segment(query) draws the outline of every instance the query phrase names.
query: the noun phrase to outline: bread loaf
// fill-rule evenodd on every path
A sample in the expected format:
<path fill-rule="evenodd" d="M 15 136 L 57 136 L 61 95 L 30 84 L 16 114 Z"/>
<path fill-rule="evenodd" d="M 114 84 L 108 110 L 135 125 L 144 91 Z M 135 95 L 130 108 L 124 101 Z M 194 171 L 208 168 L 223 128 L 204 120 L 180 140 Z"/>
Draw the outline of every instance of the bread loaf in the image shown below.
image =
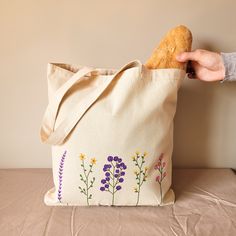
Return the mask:
<path fill-rule="evenodd" d="M 180 25 L 170 30 L 164 38 L 163 38 L 158 47 L 155 48 L 152 54 L 145 64 L 146 67 L 150 69 L 174 68 L 182 69 L 186 70 L 186 63 L 182 63 L 177 61 L 176 59 L 176 55 L 182 52 L 184 52 L 191 51 L 192 39 L 192 35 L 190 30 L 186 27 L 182 25 Z"/>

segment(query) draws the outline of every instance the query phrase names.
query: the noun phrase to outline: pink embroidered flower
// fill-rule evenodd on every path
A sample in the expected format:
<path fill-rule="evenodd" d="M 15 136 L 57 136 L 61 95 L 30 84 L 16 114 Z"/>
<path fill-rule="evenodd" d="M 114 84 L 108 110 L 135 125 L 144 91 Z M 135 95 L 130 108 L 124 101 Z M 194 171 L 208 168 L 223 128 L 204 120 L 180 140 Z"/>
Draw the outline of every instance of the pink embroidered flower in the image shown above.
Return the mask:
<path fill-rule="evenodd" d="M 160 163 L 161 162 L 163 158 L 163 154 L 164 155 L 162 152 L 159 158 Z"/>
<path fill-rule="evenodd" d="M 166 170 L 165 172 L 166 162 L 162 162 L 164 158 L 164 154 L 162 152 L 157 161 L 157 163 L 154 167 L 155 170 L 158 170 L 159 173 L 158 174 L 156 177 L 156 182 L 158 182 L 160 187 L 161 202 L 161 204 L 163 199 L 162 192 L 162 182 L 167 175 L 167 174 Z"/>
<path fill-rule="evenodd" d="M 156 179 L 157 182 L 160 182 L 160 176 L 157 176 Z"/>

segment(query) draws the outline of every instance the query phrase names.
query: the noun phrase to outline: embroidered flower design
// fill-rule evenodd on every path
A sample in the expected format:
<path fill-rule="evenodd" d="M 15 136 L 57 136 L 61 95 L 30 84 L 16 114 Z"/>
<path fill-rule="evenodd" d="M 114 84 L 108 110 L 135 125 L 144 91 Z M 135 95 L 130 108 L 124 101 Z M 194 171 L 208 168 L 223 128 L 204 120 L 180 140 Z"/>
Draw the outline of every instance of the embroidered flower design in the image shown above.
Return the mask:
<path fill-rule="evenodd" d="M 108 156 L 107 158 L 108 164 L 105 164 L 103 168 L 103 169 L 105 176 L 101 181 L 102 187 L 101 185 L 100 190 L 104 192 L 108 192 L 112 194 L 112 205 L 114 205 L 115 195 L 116 192 L 122 189 L 121 185 L 124 181 L 125 171 L 127 168 L 127 166 L 122 162 L 122 158 L 120 158 L 117 156 Z"/>
<path fill-rule="evenodd" d="M 81 152 L 80 156 L 80 160 L 82 161 L 81 165 L 83 172 L 83 174 L 80 174 L 80 180 L 84 183 L 85 187 L 83 187 L 79 186 L 80 192 L 86 196 L 87 204 L 88 206 L 89 204 L 89 200 L 92 199 L 92 194 L 89 193 L 89 190 L 92 188 L 95 181 L 95 177 L 92 177 L 92 179 L 90 179 L 90 175 L 93 171 L 92 170 L 93 166 L 96 164 L 97 160 L 95 158 L 91 158 L 90 161 L 90 165 L 89 163 L 88 171 L 85 165 L 85 161 L 86 157 L 84 153 L 83 155 Z"/>
<path fill-rule="evenodd" d="M 162 182 L 166 176 L 167 174 L 165 170 L 166 164 L 167 163 L 163 161 L 164 155 L 163 153 L 159 156 L 157 164 L 154 167 L 155 170 L 158 170 L 159 174 L 156 177 L 156 182 L 158 182 L 160 187 L 160 191 L 161 201 L 161 204 L 163 200 L 162 191 Z"/>
<path fill-rule="evenodd" d="M 80 160 L 84 160 L 85 158 L 85 154 L 82 154 L 81 152 L 80 156 Z"/>
<path fill-rule="evenodd" d="M 90 162 L 92 164 L 96 164 L 97 160 L 94 158 L 92 158 Z"/>
<path fill-rule="evenodd" d="M 134 170 L 134 173 L 136 177 L 137 186 L 135 187 L 134 188 L 134 192 L 137 193 L 137 198 L 136 205 L 140 204 L 139 203 L 141 187 L 146 180 L 147 179 L 147 175 L 148 167 L 144 167 L 143 165 L 145 162 L 145 158 L 147 157 L 147 153 L 145 151 L 142 155 L 139 151 L 136 151 L 135 156 L 132 156 L 132 159 L 134 163 L 137 168 L 137 169 Z"/>
<path fill-rule="evenodd" d="M 60 202 L 61 202 L 62 196 L 62 189 L 63 173 L 65 159 L 67 152 L 68 151 L 64 151 L 64 152 L 61 158 L 59 166 L 59 172 L 58 170 L 59 176 L 59 185 L 58 190 L 57 197 L 59 201 Z"/>

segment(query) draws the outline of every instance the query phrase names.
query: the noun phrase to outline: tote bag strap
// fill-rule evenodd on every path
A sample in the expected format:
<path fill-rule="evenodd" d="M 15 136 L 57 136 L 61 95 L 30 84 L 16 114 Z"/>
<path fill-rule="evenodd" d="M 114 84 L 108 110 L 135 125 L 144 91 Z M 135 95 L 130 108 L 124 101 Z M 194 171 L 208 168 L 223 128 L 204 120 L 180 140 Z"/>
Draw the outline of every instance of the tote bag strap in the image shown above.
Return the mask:
<path fill-rule="evenodd" d="M 59 125 L 55 130 L 55 125 L 58 112 L 62 101 L 66 93 L 78 82 L 84 80 L 85 76 L 89 73 L 95 72 L 99 73 L 99 71 L 95 69 L 86 67 L 80 70 L 76 73 L 64 84 L 58 89 L 51 100 L 50 100 L 45 112 L 42 123 L 40 132 L 41 142 L 53 145 L 58 145 L 62 144 L 65 139 L 69 134 L 85 113 L 95 102 L 117 76 L 122 72 L 130 68 L 137 67 L 142 68 L 142 63 L 138 59 L 127 64 L 112 76 L 107 78 L 104 83 L 102 83 L 95 89 L 89 93 L 84 97 L 80 103 L 78 103 Z"/>

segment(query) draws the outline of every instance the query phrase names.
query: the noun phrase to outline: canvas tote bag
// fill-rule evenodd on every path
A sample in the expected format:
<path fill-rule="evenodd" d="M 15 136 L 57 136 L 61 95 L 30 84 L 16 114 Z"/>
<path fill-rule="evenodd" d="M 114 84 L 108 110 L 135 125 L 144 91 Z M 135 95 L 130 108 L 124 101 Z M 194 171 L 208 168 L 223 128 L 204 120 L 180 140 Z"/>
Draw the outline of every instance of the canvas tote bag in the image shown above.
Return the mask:
<path fill-rule="evenodd" d="M 48 86 L 49 102 L 43 119 L 40 133 L 42 142 L 52 145 L 52 161 L 54 186 L 45 194 L 44 199 L 45 205 L 103 205 L 116 206 L 165 205 L 174 203 L 174 194 L 171 188 L 172 168 L 171 158 L 173 146 L 173 120 L 176 109 L 177 91 L 186 73 L 182 70 L 176 69 L 159 69 L 151 70 L 144 67 L 140 61 L 136 60 L 127 64 L 119 70 L 101 69 L 63 64 L 48 64 Z"/>

